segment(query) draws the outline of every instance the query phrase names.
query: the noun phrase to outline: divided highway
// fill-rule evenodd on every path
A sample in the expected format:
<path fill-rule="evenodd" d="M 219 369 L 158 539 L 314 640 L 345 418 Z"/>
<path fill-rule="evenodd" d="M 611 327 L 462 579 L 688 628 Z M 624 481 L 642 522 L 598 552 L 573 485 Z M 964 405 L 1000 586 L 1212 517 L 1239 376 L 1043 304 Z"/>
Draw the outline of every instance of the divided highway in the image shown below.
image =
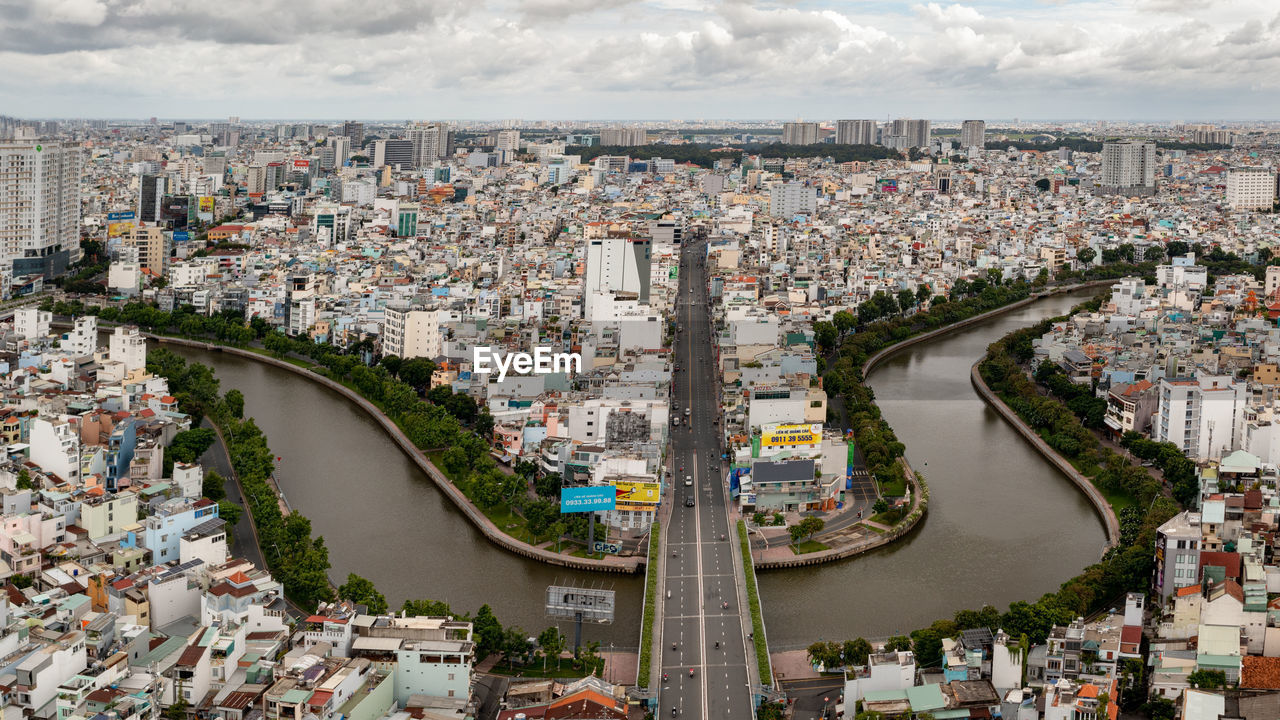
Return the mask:
<path fill-rule="evenodd" d="M 662 594 L 658 622 L 663 679 L 660 684 L 657 716 L 696 719 L 753 718 L 747 633 L 749 621 L 740 560 L 735 560 L 736 530 L 729 525 L 728 494 L 721 458 L 721 432 L 717 377 L 707 294 L 704 242 L 692 241 L 682 246 L 677 307 L 678 330 L 674 344 L 675 362 L 681 369 L 675 374 L 672 413 L 680 418 L 680 426 L 672 427 L 671 466 L 673 477 L 671 517 L 662 533 Z"/>

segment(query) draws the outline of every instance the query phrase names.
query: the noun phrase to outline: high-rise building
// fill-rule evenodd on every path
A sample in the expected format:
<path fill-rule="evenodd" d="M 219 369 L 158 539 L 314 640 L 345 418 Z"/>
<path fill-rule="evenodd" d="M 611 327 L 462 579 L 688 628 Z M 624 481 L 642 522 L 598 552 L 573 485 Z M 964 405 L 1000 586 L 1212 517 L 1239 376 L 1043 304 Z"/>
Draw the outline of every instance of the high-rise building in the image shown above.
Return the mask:
<path fill-rule="evenodd" d="M 783 124 L 782 143 L 788 145 L 800 145 L 817 144 L 819 137 L 819 123 L 805 122 L 792 122 Z"/>
<path fill-rule="evenodd" d="M 892 121 L 889 133 L 890 137 L 903 138 L 899 143 L 908 148 L 926 147 L 930 144 L 931 128 L 931 122 L 927 120 L 900 118 Z"/>
<path fill-rule="evenodd" d="M 254 165 L 246 168 L 246 192 L 250 194 L 260 194 L 265 192 L 266 186 L 266 167 L 261 165 Z"/>
<path fill-rule="evenodd" d="M 124 241 L 125 246 L 137 249 L 137 258 L 142 267 L 164 277 L 168 268 L 172 247 L 172 235 L 160 226 L 138 226 L 132 229 Z"/>
<path fill-rule="evenodd" d="M 413 141 L 406 139 L 376 140 L 373 145 L 372 161 L 375 168 L 380 168 L 386 166 L 410 168 L 414 166 L 414 148 Z"/>
<path fill-rule="evenodd" d="M 813 215 L 816 211 L 817 188 L 806 184 L 794 182 L 774 185 L 770 190 L 770 214 L 775 217 L 790 217 L 800 214 Z"/>
<path fill-rule="evenodd" d="M 139 206 L 137 218 L 139 222 L 155 223 L 159 221 L 164 196 L 167 191 L 167 177 L 149 174 L 143 174 L 140 178 L 140 185 Z"/>
<path fill-rule="evenodd" d="M 1155 194 L 1155 143 L 1147 141 L 1126 140 L 1122 141 L 1104 143 L 1102 155 L 1101 193 L 1106 194 L 1119 194 L 1129 196 L 1149 196 Z"/>
<path fill-rule="evenodd" d="M 633 128 L 617 127 L 602 129 L 600 133 L 600 144 L 604 146 L 636 146 L 648 144 L 647 132 L 642 128 Z"/>
<path fill-rule="evenodd" d="M 455 147 L 454 133 L 449 125 L 440 123 L 434 124 L 417 123 L 408 128 L 407 136 L 413 145 L 414 165 L 418 167 L 430 167 L 439 159 L 453 156 Z"/>
<path fill-rule="evenodd" d="M 962 123 L 960 135 L 960 148 L 965 149 L 972 147 L 983 148 L 985 144 L 985 121 L 981 120 L 966 120 Z"/>
<path fill-rule="evenodd" d="M 41 274 L 48 278 L 60 275 L 79 257 L 80 196 L 81 151 L 72 143 L 12 141 L 0 143 L 0 270 L 9 275 Z"/>
<path fill-rule="evenodd" d="M 1272 208 L 1276 199 L 1276 174 L 1271 168 L 1257 167 L 1236 167 L 1227 172 L 1226 189 L 1226 201 L 1231 208 L 1237 210 L 1263 210 Z"/>
<path fill-rule="evenodd" d="M 363 147 L 364 137 L 364 123 L 355 121 L 347 121 L 343 124 L 341 134 L 350 140 L 350 147 L 357 150 Z"/>
<path fill-rule="evenodd" d="M 321 164 L 323 169 L 330 170 L 343 166 L 350 154 L 351 142 L 346 136 L 339 135 L 326 138 L 326 143 L 321 153 Z"/>
<path fill-rule="evenodd" d="M 520 142 L 520 130 L 501 130 L 496 133 L 494 140 L 495 150 L 504 151 L 514 153 L 518 151 Z"/>
<path fill-rule="evenodd" d="M 872 145 L 876 143 L 877 126 L 875 120 L 837 120 L 836 144 L 863 145 Z"/>

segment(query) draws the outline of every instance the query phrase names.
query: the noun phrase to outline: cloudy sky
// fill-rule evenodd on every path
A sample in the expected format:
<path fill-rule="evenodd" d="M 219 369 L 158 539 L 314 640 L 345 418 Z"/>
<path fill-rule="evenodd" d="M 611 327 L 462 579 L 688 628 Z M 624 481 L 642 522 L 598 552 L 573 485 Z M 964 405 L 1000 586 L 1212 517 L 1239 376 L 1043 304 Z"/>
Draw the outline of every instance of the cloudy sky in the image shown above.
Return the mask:
<path fill-rule="evenodd" d="M 1273 0 L 1011 0 L 965 4 L 887 2 L 875 0 L 748 2 L 731 0 L 85 0 L 0 0 L 0 113 L 28 118 L 76 116 L 202 118 L 238 115 L 243 118 L 482 119 L 770 119 L 909 116 L 941 118 L 1091 118 L 1191 120 L 1280 118 L 1280 5 Z"/>

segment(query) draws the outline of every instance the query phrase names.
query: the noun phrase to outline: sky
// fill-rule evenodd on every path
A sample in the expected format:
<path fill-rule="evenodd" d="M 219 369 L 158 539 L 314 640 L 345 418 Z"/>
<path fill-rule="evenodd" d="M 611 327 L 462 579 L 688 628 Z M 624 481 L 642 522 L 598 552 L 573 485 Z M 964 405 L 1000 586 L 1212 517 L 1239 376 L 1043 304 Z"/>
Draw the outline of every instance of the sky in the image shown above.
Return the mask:
<path fill-rule="evenodd" d="M 1272 0 L 1011 0 L 962 4 L 865 1 L 609 0 L 0 0 L 0 114 L 29 118 L 81 117 L 199 119 L 217 117 L 394 120 L 656 120 L 884 118 L 888 117 L 1161 120 L 1280 119 L 1280 4 Z"/>

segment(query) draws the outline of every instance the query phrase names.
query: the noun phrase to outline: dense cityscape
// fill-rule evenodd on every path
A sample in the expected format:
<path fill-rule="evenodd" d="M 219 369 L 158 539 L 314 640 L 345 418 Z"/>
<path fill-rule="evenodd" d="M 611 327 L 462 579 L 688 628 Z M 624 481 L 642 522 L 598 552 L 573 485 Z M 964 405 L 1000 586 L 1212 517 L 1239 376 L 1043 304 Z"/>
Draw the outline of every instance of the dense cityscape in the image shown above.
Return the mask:
<path fill-rule="evenodd" d="M 34 720 L 990 720 L 1276 720 L 1280 705 L 1280 123 L 1265 118 L 1280 23 L 1241 7 L 1240 28 L 1175 3 L 1022 10 L 919 5 L 908 15 L 870 3 L 863 18 L 818 5 L 603 3 L 596 7 L 523 0 L 506 9 L 388 3 L 326 26 L 320 8 L 227 8 L 198 20 L 186 9 L 71 2 L 4 12 L 8 76 L 0 84 L 0 609 L 0 717 Z M 425 114 L 398 83 L 417 62 Z M 190 91 L 191 62 L 223 68 Z M 184 41 L 153 56 L 146 35 Z M 1135 36 L 1134 16 L 1165 29 Z M 323 38 L 326 60 L 300 66 Z M 1196 16 L 1170 35 L 1166 18 Z"/>

